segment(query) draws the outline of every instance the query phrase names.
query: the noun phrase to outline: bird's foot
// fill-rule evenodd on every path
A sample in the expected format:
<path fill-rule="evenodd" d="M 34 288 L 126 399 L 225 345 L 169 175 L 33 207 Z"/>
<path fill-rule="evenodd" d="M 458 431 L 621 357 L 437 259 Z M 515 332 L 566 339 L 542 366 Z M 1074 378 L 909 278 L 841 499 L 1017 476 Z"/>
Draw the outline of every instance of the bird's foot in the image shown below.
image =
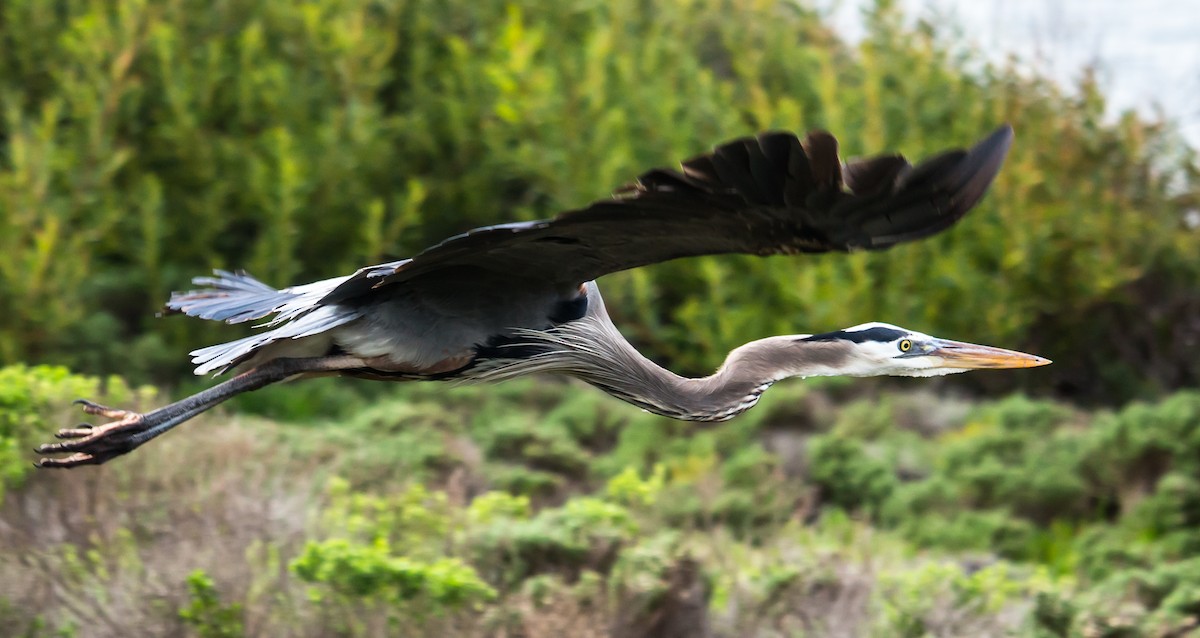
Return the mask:
<path fill-rule="evenodd" d="M 43 454 L 70 453 L 67 457 L 55 458 L 42 458 L 35 464 L 39 467 L 69 468 L 84 465 L 100 464 L 134 449 L 144 442 L 132 440 L 134 436 L 148 429 L 150 425 L 143 414 L 125 410 L 111 408 L 82 399 L 74 402 L 81 405 L 85 413 L 106 417 L 113 421 L 97 426 L 84 423 L 74 428 L 60 429 L 55 437 L 66 440 L 59 443 L 43 444 L 37 448 L 37 452 Z"/>

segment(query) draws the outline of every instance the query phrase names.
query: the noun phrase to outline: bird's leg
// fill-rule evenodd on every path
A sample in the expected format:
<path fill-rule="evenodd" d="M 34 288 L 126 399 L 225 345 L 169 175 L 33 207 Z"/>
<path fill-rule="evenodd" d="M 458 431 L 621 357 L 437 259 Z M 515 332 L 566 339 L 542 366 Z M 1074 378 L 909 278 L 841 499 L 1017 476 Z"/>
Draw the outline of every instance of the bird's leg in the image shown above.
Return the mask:
<path fill-rule="evenodd" d="M 66 441 L 41 445 L 37 450 L 41 454 L 71 453 L 63 458 L 42 458 L 37 463 L 38 467 L 57 467 L 68 468 L 81 465 L 100 464 L 130 451 L 182 423 L 236 395 L 296 376 L 331 372 L 364 367 L 364 361 L 355 357 L 340 355 L 327 357 L 274 359 L 236 376 L 229 380 L 181 400 L 145 414 L 110 408 L 85 400 L 78 401 L 86 413 L 117 420 L 98 426 L 83 424 L 79 427 L 60 430 L 56 435 Z"/>

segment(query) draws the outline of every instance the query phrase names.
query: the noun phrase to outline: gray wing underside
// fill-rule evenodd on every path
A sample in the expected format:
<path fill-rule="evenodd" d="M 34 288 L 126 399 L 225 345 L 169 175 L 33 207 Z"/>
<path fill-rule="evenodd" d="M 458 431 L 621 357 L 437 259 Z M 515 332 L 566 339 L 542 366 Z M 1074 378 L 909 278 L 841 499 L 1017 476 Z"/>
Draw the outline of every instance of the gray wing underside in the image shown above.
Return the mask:
<path fill-rule="evenodd" d="M 823 132 L 810 133 L 802 140 L 793 134 L 773 132 L 724 144 L 710 153 L 683 162 L 680 170 L 655 169 L 617 192 L 616 197 L 545 220 L 488 226 L 445 240 L 410 259 L 361 269 L 319 301 L 325 305 L 368 295 L 380 287 L 423 279 L 447 271 L 504 273 L 515 280 L 534 279 L 560 286 L 579 284 L 609 273 L 683 257 L 733 253 L 763 255 L 882 249 L 935 234 L 948 228 L 978 203 L 997 174 L 1012 142 L 1012 129 L 1005 124 L 971 148 L 947 151 L 913 166 L 900 155 L 882 155 L 841 164 L 835 137 Z"/>

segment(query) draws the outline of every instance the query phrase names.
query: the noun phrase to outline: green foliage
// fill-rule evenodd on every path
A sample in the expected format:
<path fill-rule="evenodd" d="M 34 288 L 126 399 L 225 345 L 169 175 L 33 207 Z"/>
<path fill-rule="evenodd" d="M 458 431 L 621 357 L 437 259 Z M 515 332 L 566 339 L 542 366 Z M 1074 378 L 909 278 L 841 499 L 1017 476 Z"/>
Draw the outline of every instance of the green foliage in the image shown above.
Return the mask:
<path fill-rule="evenodd" d="M 1006 504 L 1020 516 L 1042 522 L 1058 517 L 1083 516 L 1091 512 L 1079 511 L 1086 506 L 1087 488 L 1077 471 L 1081 462 L 1077 433 L 1069 430 L 1058 430 L 1057 426 L 1071 415 L 1061 407 L 1047 402 L 1036 402 L 1020 397 L 1012 397 L 980 412 L 963 429 L 945 436 L 938 453 L 937 480 L 947 480 L 957 486 L 957 498 L 953 502 L 986 509 Z"/>
<path fill-rule="evenodd" d="M 487 477 L 490 483 L 501 489 L 514 494 L 543 499 L 548 498 L 562 491 L 566 486 L 562 478 L 550 472 L 528 468 L 522 465 L 495 464 L 487 469 Z"/>
<path fill-rule="evenodd" d="M 1054 404 L 1015 397 L 976 409 L 961 426 L 941 434 L 929 452 L 933 467 L 927 475 L 900 484 L 879 510 L 879 520 L 921 545 L 993 553 L 1014 559 L 1040 563 L 1057 573 L 1077 575 L 1086 586 L 1078 592 L 1039 589 L 1033 622 L 1039 635 L 1174 635 L 1198 622 L 1194 585 L 1197 527 L 1200 523 L 1200 484 L 1195 478 L 1200 456 L 1200 394 L 1183 391 L 1156 404 L 1133 404 L 1118 412 L 1084 415 Z M 844 443 L 823 463 L 848 466 L 860 473 L 878 473 L 877 463 L 844 451 L 866 443 Z M 896 616 L 896 622 L 918 636 L 926 631 L 919 607 Z M 899 605 L 902 610 L 922 602 L 916 597 Z M 828 452 L 821 448 L 811 462 Z M 830 495 L 831 504 L 843 505 Z M 924 590 L 917 586 L 901 592 Z"/>
<path fill-rule="evenodd" d="M 910 511 L 903 514 L 892 514 L 902 521 L 898 526 L 906 535 L 919 544 L 957 550 L 991 551 L 1006 557 L 1022 559 L 1032 558 L 1037 534 L 1035 526 L 1013 515 L 1005 509 L 980 511 L 968 510 L 952 514 L 931 514 L 917 515 Z"/>
<path fill-rule="evenodd" d="M 448 615 L 493 599 L 497 592 L 481 579 L 474 568 L 457 557 L 446 555 L 451 546 L 447 539 L 458 523 L 444 492 L 431 491 L 417 483 L 398 493 L 384 496 L 354 492 L 346 480 L 332 478 L 326 492 L 328 503 L 321 513 L 321 529 L 326 538 L 307 541 L 289 567 L 299 580 L 312 585 L 308 598 L 326 609 L 334 624 L 351 633 L 367 631 L 361 617 L 367 610 L 382 610 L 390 626 Z M 471 519 L 520 511 L 520 500 L 492 499 L 491 505 L 481 505 Z"/>
<path fill-rule="evenodd" d="M 197 570 L 187 577 L 187 585 L 190 599 L 187 606 L 179 610 L 179 617 L 202 638 L 237 638 L 245 635 L 241 606 L 235 603 L 226 605 L 221 602 L 214 581 L 202 570 Z"/>
<path fill-rule="evenodd" d="M 360 493 L 353 490 L 347 481 L 333 477 L 327 488 L 328 505 L 322 510 L 322 522 L 325 529 L 335 536 L 360 540 L 366 545 L 386 553 L 389 546 L 403 547 L 406 556 L 430 557 L 439 555 L 444 550 L 444 538 L 453 526 L 451 510 L 444 492 L 431 491 L 419 484 L 412 484 L 401 492 L 386 496 Z"/>
<path fill-rule="evenodd" d="M 666 476 L 664 467 L 660 464 L 654 466 L 653 472 L 645 479 L 641 478 L 635 468 L 630 467 L 608 481 L 606 488 L 606 495 L 615 502 L 629 506 L 652 506 L 658 498 L 663 488 Z"/>
<path fill-rule="evenodd" d="M 526 415 L 514 415 L 509 418 L 500 418 L 490 422 L 485 434 L 488 438 L 486 444 L 488 454 L 495 457 L 521 463 L 531 468 L 551 472 L 573 478 L 580 478 L 587 474 L 589 457 L 563 428 L 557 428 L 550 424 L 540 424 L 532 429 Z"/>
<path fill-rule="evenodd" d="M 970 619 L 997 614 L 1013 603 L 1041 595 L 1058 593 L 1052 581 L 1042 573 L 1017 573 L 1005 562 L 968 572 L 958 565 L 942 563 L 928 563 L 920 568 L 884 578 L 882 597 L 883 619 L 887 635 L 917 638 L 935 633 L 938 625 L 947 623 L 944 617 L 956 618 L 954 634 L 970 635 Z"/>
<path fill-rule="evenodd" d="M 506 583 L 519 582 L 535 574 L 555 573 L 575 579 L 583 569 L 607 571 L 623 545 L 637 532 L 637 524 L 625 507 L 598 499 L 585 497 L 570 500 L 563 507 L 543 510 L 531 519 L 508 517 L 501 518 L 473 531 L 471 542 L 476 562 L 490 581 Z"/>
<path fill-rule="evenodd" d="M 357 545 L 345 539 L 331 539 L 323 542 L 310 542 L 291 566 L 300 579 L 307 582 L 325 584 L 339 594 L 356 598 L 379 598 L 392 604 L 420 598 L 440 607 L 451 608 L 493 597 L 496 593 L 481 580 L 472 568 L 451 557 L 426 563 L 392 555 L 391 547 L 382 542 L 371 545 Z"/>
<path fill-rule="evenodd" d="M 864 450 L 860 441 L 835 435 L 814 437 L 809 446 L 810 479 L 821 489 L 823 498 L 831 504 L 850 510 L 862 508 L 873 511 L 881 506 L 895 489 L 896 480 L 891 470 L 883 463 L 872 459 Z"/>
<path fill-rule="evenodd" d="M 737 343 L 768 334 L 840 327 L 880 318 L 962 338 L 1035 345 L 1075 365 L 1059 366 L 1078 390 L 1108 400 L 1196 381 L 1193 368 L 1171 342 L 1187 324 L 1170 318 L 1197 311 L 1186 302 L 1200 236 L 1178 231 L 1180 215 L 1197 200 L 1194 157 L 1167 125 L 1130 116 L 1109 124 L 1095 78 L 1087 74 L 1071 92 L 1012 66 L 988 65 L 928 23 L 909 29 L 892 1 L 873 4 L 862 44 L 851 48 L 805 5 L 765 0 L 731 8 L 725 0 L 674 0 L 646 9 L 633 0 L 599 3 L 325 0 L 304 4 L 218 3 L 199 13 L 174 0 L 120 0 L 114 3 L 11 0 L 0 25 L 0 216 L 12 231 L 0 238 L 0 362 L 53 360 L 96 372 L 120 371 L 131 378 L 177 376 L 185 362 L 177 354 L 206 341 L 232 337 L 229 328 L 185 320 L 147 324 L 167 293 L 212 267 L 244 267 L 277 286 L 347 272 L 368 261 L 406 254 L 475 225 L 551 214 L 599 198 L 648 167 L 669 164 L 722 140 L 768 128 L 827 128 L 839 134 L 846 156 L 895 149 L 914 157 L 973 140 L 1003 120 L 1014 123 L 1019 139 L 991 196 L 955 233 L 894 251 L 825 259 L 732 257 L 676 263 L 615 276 L 604 286 L 617 320 L 655 358 L 690 372 L 709 372 Z M 1024 376 L 1043 387 L 1055 370 Z M 1094 348 L 1109 342 L 1138 343 L 1138 348 Z"/>
<path fill-rule="evenodd" d="M 1123 570 L 1102 581 L 1074 602 L 1075 610 L 1072 626 L 1075 635 L 1114 637 L 1132 635 L 1163 636 L 1185 635 L 1200 623 L 1200 559 L 1192 558 L 1178 563 L 1160 565 L 1144 569 Z"/>
<path fill-rule="evenodd" d="M 1136 499 L 1138 490 L 1156 481 L 1171 468 L 1194 474 L 1200 470 L 1200 459 L 1195 455 L 1200 449 L 1200 392 L 1181 392 L 1157 404 L 1134 404 L 1113 415 L 1100 419 L 1096 425 L 1096 432 L 1087 450 L 1092 467 L 1090 474 L 1093 480 L 1115 490 L 1131 488 Z M 1121 504 L 1123 509 L 1135 505 L 1127 498 Z"/>
<path fill-rule="evenodd" d="M 138 601 L 177 545 L 161 545 L 198 526 L 206 548 L 235 533 L 252 540 L 230 558 L 189 557 L 186 567 L 203 568 L 156 608 L 138 609 L 140 626 L 173 622 L 203 635 L 251 634 L 266 626 L 302 635 L 452 635 L 514 632 L 552 617 L 647 634 L 708 621 L 716 632 L 753 634 L 788 626 L 879 635 L 1170 635 L 1184 631 L 1195 619 L 1200 408 L 1196 392 L 1183 392 L 1157 403 L 1134 404 L 1116 412 L 1088 412 L 1023 397 L 973 404 L 932 395 L 882 392 L 879 402 L 839 399 L 844 390 L 783 383 L 743 420 L 703 427 L 655 417 L 563 384 L 521 381 L 494 387 L 441 388 L 417 383 L 366 407 L 346 421 L 281 427 L 264 420 L 216 419 L 164 441 L 156 454 L 134 456 L 105 470 L 110 490 L 79 492 L 98 500 L 99 519 L 56 514 L 50 504 L 29 507 L 44 484 L 17 487 L 22 497 L 2 512 L 52 512 L 36 522 L 11 522 L 5 529 L 47 529 L 45 546 L 0 555 L 0 578 L 20 582 L 47 574 L 76 602 L 69 613 L 19 598 L 0 617 L 34 636 L 101 622 L 124 593 Z M 37 414 L 32 397 L 93 390 L 95 381 L 60 371 L 4 370 L 28 407 L 5 414 Z M 274 536 L 263 536 L 272 525 L 286 526 Z M 215 582 L 243 585 L 218 592 Z"/>

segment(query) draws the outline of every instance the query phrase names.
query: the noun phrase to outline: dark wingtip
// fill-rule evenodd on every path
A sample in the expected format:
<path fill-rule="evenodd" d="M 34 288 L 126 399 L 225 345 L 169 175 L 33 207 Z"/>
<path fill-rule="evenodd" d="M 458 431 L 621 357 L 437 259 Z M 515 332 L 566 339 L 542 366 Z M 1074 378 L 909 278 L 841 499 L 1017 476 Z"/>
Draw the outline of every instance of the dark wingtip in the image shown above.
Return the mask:
<path fill-rule="evenodd" d="M 1002 149 L 1006 153 L 1015 136 L 1014 131 L 1011 125 L 1007 123 L 1003 123 L 994 130 L 987 138 L 976 144 L 976 148 L 987 146 L 995 146 Z"/>
<path fill-rule="evenodd" d="M 1013 128 L 1005 123 L 968 149 L 950 150 L 926 159 L 898 179 L 896 186 L 896 198 L 884 215 L 874 209 L 866 209 L 867 218 L 862 221 L 862 228 L 868 235 L 858 246 L 877 249 L 933 235 L 943 231 L 955 224 L 980 202 L 999 173 L 1014 139 Z"/>
<path fill-rule="evenodd" d="M 990 174 L 991 178 L 997 174 L 1013 142 L 1015 136 L 1012 126 L 1006 123 L 1002 125 L 985 138 L 979 142 L 968 151 L 968 157 L 976 159 L 982 162 L 979 172 L 983 174 Z"/>
<path fill-rule="evenodd" d="M 1002 125 L 989 135 L 970 149 L 960 165 L 960 183 L 957 189 L 959 196 L 955 198 L 955 209 L 952 214 L 957 217 L 963 215 L 980 201 L 997 176 L 1012 145 L 1014 134 L 1012 127 L 1007 123 Z"/>

